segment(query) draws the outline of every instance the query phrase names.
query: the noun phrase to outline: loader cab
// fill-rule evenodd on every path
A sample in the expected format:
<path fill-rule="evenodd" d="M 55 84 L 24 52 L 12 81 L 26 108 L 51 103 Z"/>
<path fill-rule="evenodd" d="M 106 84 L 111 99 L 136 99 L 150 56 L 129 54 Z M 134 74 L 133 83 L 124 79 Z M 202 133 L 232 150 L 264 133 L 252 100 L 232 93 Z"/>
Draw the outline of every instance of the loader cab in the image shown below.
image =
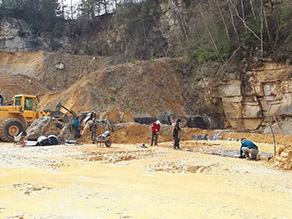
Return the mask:
<path fill-rule="evenodd" d="M 21 94 L 23 95 L 16 95 L 14 98 L 13 105 L 18 106 L 20 106 L 20 111 L 22 111 L 25 119 L 28 124 L 32 123 L 37 117 L 37 97 L 32 95 L 25 95 Z"/>

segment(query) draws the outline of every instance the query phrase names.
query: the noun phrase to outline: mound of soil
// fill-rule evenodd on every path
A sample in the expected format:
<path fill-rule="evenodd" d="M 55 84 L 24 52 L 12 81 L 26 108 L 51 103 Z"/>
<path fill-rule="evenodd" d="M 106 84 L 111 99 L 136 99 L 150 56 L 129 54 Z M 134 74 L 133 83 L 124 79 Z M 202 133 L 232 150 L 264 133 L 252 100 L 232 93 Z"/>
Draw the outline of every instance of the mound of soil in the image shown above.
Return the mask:
<path fill-rule="evenodd" d="M 105 120 L 106 118 L 107 116 L 108 118 L 111 123 L 112 124 L 116 124 L 120 123 L 120 112 L 116 110 L 112 109 L 114 110 L 110 110 L 105 112 L 101 114 L 100 119 Z"/>
<path fill-rule="evenodd" d="M 35 79 L 25 75 L 12 75 L 1 73 L 0 74 L 0 90 L 1 94 L 4 98 L 4 102 L 10 102 L 15 94 L 20 94 L 39 95 L 44 94 L 49 92 L 50 91 L 46 88 Z"/>
<path fill-rule="evenodd" d="M 120 117 L 120 122 L 122 123 L 135 122 L 134 118 L 131 112 L 123 112 Z"/>

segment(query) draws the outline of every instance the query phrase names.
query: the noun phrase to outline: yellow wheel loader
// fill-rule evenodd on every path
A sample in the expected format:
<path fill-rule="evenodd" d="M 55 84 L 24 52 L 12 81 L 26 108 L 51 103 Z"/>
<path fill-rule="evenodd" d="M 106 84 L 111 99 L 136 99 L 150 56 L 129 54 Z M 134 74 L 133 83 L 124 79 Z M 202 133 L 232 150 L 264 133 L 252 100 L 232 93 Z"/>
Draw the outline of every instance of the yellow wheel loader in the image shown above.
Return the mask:
<path fill-rule="evenodd" d="M 37 111 L 37 102 L 38 100 L 36 96 L 30 95 L 26 95 L 23 94 L 19 95 L 15 95 L 13 101 L 12 105 L 3 106 L 3 98 L 0 94 L 0 141 L 13 141 L 15 136 L 16 136 L 22 132 L 36 119 L 42 116 L 50 116 L 50 112 Z"/>

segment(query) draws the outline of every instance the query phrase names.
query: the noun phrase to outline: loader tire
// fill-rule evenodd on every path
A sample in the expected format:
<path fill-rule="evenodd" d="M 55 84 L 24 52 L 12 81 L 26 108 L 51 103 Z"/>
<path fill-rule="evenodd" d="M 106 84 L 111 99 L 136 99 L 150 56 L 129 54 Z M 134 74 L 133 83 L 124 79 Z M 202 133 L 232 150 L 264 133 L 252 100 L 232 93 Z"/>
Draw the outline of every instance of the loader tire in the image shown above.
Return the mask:
<path fill-rule="evenodd" d="M 2 121 L 0 125 L 0 139 L 3 141 L 9 142 L 13 142 L 14 140 L 14 136 L 16 136 L 25 129 L 23 127 L 22 122 L 16 119 L 7 119 L 3 121 Z"/>

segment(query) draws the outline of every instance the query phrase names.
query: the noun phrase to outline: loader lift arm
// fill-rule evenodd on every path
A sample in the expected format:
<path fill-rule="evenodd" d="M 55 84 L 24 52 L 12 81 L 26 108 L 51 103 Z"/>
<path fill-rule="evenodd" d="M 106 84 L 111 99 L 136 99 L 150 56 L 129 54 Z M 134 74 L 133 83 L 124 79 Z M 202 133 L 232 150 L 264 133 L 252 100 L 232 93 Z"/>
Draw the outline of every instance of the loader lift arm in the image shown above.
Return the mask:
<path fill-rule="evenodd" d="M 58 103 L 56 107 L 56 111 L 60 111 L 61 108 L 65 109 L 67 111 L 72 114 L 73 118 L 76 118 L 77 116 L 77 114 L 71 110 L 67 108 L 60 103 Z"/>

